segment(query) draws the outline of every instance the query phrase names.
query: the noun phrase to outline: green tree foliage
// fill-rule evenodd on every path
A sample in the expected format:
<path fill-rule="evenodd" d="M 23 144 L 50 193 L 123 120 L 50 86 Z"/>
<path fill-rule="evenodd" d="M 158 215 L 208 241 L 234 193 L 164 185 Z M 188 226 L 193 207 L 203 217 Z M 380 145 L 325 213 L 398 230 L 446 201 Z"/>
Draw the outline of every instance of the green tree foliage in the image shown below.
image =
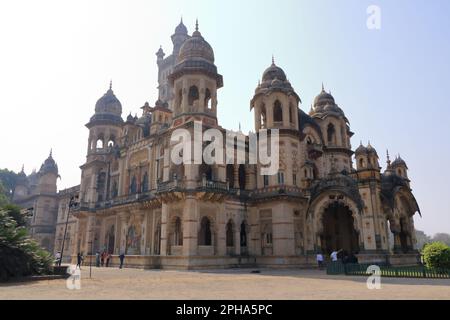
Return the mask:
<path fill-rule="evenodd" d="M 3 191 L 0 191 L 1 193 L 5 195 L 10 199 L 11 199 L 15 188 L 18 174 L 14 172 L 7 169 L 0 169 L 0 183 L 1 183 L 3 187 Z"/>
<path fill-rule="evenodd" d="M 424 261 L 426 266 L 430 268 L 439 268 L 450 269 L 450 247 L 442 242 L 433 242 L 425 245 L 422 252 Z"/>
<path fill-rule="evenodd" d="M 26 226 L 26 216 L 21 212 L 21 208 L 19 206 L 11 204 L 6 204 L 8 205 L 3 206 L 2 210 L 4 210 L 10 217 L 14 219 L 19 227 L 24 226 Z"/>
<path fill-rule="evenodd" d="M 32 275 L 49 273 L 51 268 L 52 260 L 51 254 L 39 247 L 36 241 L 31 239 L 28 235 L 25 226 L 18 226 L 15 219 L 10 216 L 6 210 L 0 210 L 0 281 L 4 281 L 14 277 L 19 277 Z"/>
<path fill-rule="evenodd" d="M 3 185 L 0 179 L 0 208 L 6 205 L 10 202 L 9 197 L 7 193 L 6 189 Z"/>

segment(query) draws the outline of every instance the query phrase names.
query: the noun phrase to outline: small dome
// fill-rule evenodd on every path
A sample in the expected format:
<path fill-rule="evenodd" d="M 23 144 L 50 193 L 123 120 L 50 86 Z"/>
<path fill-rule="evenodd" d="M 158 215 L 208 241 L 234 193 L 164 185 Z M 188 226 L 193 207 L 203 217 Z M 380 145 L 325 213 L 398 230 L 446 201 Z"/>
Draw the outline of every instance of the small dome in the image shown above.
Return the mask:
<path fill-rule="evenodd" d="M 360 142 L 360 146 L 355 150 L 355 155 L 367 154 L 368 151 L 366 147 L 361 143 Z"/>
<path fill-rule="evenodd" d="M 407 167 L 406 162 L 399 156 L 392 162 L 391 166 L 394 168 L 395 167 L 402 166 Z"/>
<path fill-rule="evenodd" d="M 279 67 L 275 65 L 274 61 L 272 64 L 272 65 L 265 70 L 262 77 L 263 82 L 270 81 L 277 79 L 281 81 L 285 81 L 287 80 L 286 75 L 282 68 Z"/>
<path fill-rule="evenodd" d="M 113 89 L 112 91 L 111 85 L 109 89 L 97 102 L 95 108 L 95 113 L 98 114 L 112 114 L 117 116 L 121 116 L 122 110 L 122 106 L 120 102 L 114 94 Z"/>
<path fill-rule="evenodd" d="M 16 184 L 19 185 L 26 186 L 28 184 L 28 180 L 26 175 L 24 171 L 24 168 L 22 168 L 22 170 L 18 173 L 16 181 Z"/>
<path fill-rule="evenodd" d="M 187 35 L 188 33 L 188 31 L 185 25 L 184 24 L 182 18 L 179 24 L 175 29 L 175 34 L 180 34 Z"/>
<path fill-rule="evenodd" d="M 58 175 L 58 167 L 55 161 L 52 157 L 52 151 L 50 151 L 50 155 L 49 156 L 40 167 L 39 174 L 55 173 L 54 174 Z"/>
<path fill-rule="evenodd" d="M 314 106 L 318 106 L 319 107 L 329 105 L 335 105 L 335 101 L 333 96 L 329 93 L 325 92 L 325 91 L 322 86 L 322 90 L 320 94 L 315 97 L 314 102 Z"/>
<path fill-rule="evenodd" d="M 371 142 L 369 142 L 367 147 L 367 151 L 368 153 L 372 153 L 376 155 L 378 157 L 376 149 L 369 143 Z"/>
<path fill-rule="evenodd" d="M 198 30 L 198 24 L 196 30 L 193 34 L 192 37 L 185 41 L 181 47 L 177 60 L 178 63 L 183 62 L 187 60 L 205 60 L 213 64 L 215 59 L 214 57 L 214 53 L 212 48 L 208 42 L 203 38 L 201 34 Z"/>

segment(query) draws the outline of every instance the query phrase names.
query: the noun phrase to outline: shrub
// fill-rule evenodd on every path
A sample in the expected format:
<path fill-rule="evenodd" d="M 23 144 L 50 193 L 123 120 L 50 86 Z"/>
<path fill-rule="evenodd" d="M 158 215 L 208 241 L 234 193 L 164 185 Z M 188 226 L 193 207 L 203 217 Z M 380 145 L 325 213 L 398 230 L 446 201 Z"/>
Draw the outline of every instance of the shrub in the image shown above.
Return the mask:
<path fill-rule="evenodd" d="M 33 239 L 29 238 L 25 226 L 18 226 L 17 223 L 6 211 L 0 210 L 0 281 L 4 281 L 13 277 L 17 277 L 49 273 L 51 268 L 52 260 L 51 254 L 41 248 Z"/>
<path fill-rule="evenodd" d="M 434 243 L 427 244 L 424 248 L 422 252 L 424 261 L 426 266 L 430 268 L 439 268 L 450 269 L 450 247 L 442 242 L 432 242 Z"/>

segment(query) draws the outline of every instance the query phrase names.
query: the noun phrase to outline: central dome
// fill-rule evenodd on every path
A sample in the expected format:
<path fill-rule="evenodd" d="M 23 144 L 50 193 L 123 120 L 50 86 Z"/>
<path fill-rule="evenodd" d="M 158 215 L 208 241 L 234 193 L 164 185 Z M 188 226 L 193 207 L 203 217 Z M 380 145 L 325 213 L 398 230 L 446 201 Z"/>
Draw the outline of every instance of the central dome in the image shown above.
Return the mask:
<path fill-rule="evenodd" d="M 119 116 L 121 115 L 122 111 L 122 106 L 120 102 L 114 94 L 111 87 L 110 87 L 108 91 L 98 100 L 95 106 L 95 113 L 98 114 L 113 114 Z"/>
<path fill-rule="evenodd" d="M 185 41 L 181 47 L 177 60 L 178 63 L 188 60 L 205 60 L 211 63 L 214 63 L 214 53 L 212 48 L 208 42 L 203 38 L 201 34 L 198 30 L 198 24 L 195 29 L 197 30 L 193 33 L 192 37 Z"/>

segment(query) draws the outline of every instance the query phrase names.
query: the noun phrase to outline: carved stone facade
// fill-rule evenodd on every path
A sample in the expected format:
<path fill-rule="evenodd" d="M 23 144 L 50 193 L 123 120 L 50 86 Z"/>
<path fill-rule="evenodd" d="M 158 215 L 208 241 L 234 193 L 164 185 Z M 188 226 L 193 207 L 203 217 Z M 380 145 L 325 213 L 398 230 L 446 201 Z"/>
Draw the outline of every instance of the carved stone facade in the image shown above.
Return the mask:
<path fill-rule="evenodd" d="M 73 213 L 76 220 L 73 254 L 80 252 L 87 254 L 105 251 L 113 254 L 113 265 L 121 252 L 126 254 L 126 265 L 147 268 L 200 268 L 254 265 L 265 266 L 309 266 L 315 264 L 315 254 L 320 251 L 328 255 L 331 250 L 343 249 L 347 254 L 357 254 L 360 261 L 385 261 L 397 256 L 398 263 L 414 263 L 416 259 L 413 216 L 419 209 L 409 186 L 406 163 L 399 157 L 382 172 L 375 149 L 369 144 L 352 151 L 350 124 L 343 111 L 336 103 L 333 96 L 322 88 L 308 115 L 300 109 L 301 101 L 282 69 L 274 62 L 265 70 L 250 105 L 255 115 L 254 122 L 256 133 L 264 129 L 279 129 L 280 160 L 279 173 L 269 176 L 261 175 L 261 166 L 249 164 L 186 164 L 176 165 L 169 160 L 174 147 L 171 136 L 175 129 L 183 128 L 194 134 L 195 122 L 201 122 L 204 130 L 215 128 L 226 134 L 217 119 L 218 91 L 223 85 L 223 79 L 214 63 L 214 52 L 197 28 L 191 37 L 181 22 L 174 35 L 174 51 L 166 60 L 162 48 L 157 53 L 159 72 L 159 98 L 153 107 L 145 102 L 141 118 L 130 116 L 122 120 L 122 107 L 111 88 L 97 103 L 94 115 L 87 125 L 89 137 L 86 163 L 81 166 L 80 205 Z M 395 235 L 395 246 L 390 249 L 388 240 L 390 231 Z"/>

